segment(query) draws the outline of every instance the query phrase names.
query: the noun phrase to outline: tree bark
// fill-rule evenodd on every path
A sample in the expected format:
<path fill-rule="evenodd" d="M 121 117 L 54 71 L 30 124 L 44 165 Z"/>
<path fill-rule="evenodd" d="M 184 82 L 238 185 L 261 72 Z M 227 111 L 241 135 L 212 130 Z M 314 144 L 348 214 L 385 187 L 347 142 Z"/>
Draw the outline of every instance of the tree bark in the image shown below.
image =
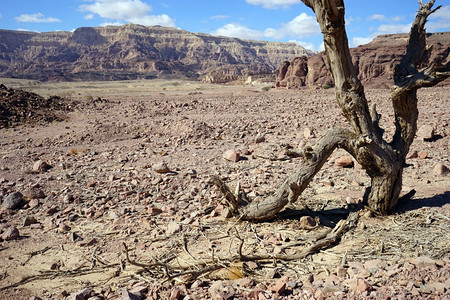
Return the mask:
<path fill-rule="evenodd" d="M 406 54 L 395 70 L 394 79 L 395 85 L 390 89 L 395 118 L 396 131 L 390 144 L 383 139 L 383 131 L 379 126 L 379 116 L 374 105 L 369 109 L 363 87 L 357 76 L 351 59 L 345 27 L 345 12 L 343 0 L 301 0 L 314 11 L 323 35 L 326 54 L 335 84 L 336 99 L 344 115 L 351 125 L 352 130 L 334 129 L 327 132 L 315 146 L 301 151 L 305 162 L 297 171 L 286 179 L 274 195 L 259 202 L 242 201 L 238 196 L 234 197 L 223 182 L 216 176 L 213 181 L 226 194 L 235 214 L 244 219 L 259 221 L 271 219 L 290 202 L 295 202 L 312 179 L 336 148 L 343 148 L 359 162 L 371 178 L 371 187 L 366 191 L 365 199 L 369 207 L 382 214 L 387 214 L 396 207 L 401 190 L 403 171 L 407 154 L 416 134 L 418 114 L 417 103 L 417 89 L 433 86 L 450 76 L 450 62 L 448 62 L 448 52 L 420 72 L 418 68 L 426 58 L 430 49 L 426 49 L 426 35 L 424 27 L 428 16 L 441 7 L 432 10 L 435 0 L 424 4 L 420 1 L 420 8 L 412 25 Z"/>

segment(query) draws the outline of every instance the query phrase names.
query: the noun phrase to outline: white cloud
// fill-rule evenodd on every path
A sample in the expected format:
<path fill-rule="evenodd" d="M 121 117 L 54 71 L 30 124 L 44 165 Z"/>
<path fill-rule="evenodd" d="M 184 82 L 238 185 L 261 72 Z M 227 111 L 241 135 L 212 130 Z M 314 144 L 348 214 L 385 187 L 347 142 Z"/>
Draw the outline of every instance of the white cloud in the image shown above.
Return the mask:
<path fill-rule="evenodd" d="M 175 21 L 165 14 L 159 15 L 148 15 L 151 10 L 151 6 L 140 0 L 96 0 L 91 4 L 84 4 L 79 6 L 80 10 L 91 14 L 95 14 L 105 19 L 116 20 L 114 23 L 121 23 L 121 21 L 136 23 L 143 25 L 158 25 L 171 27 L 175 27 Z"/>
<path fill-rule="evenodd" d="M 440 18 L 446 20 L 450 20 L 450 6 L 442 6 L 442 7 L 432 14 L 431 14 L 429 18 L 431 19 L 435 19 Z"/>
<path fill-rule="evenodd" d="M 350 43 L 350 47 L 356 47 L 360 45 L 366 44 L 370 42 L 375 38 L 372 37 L 353 37 Z"/>
<path fill-rule="evenodd" d="M 265 8 L 275 9 L 276 8 L 283 7 L 287 7 L 293 5 L 298 4 L 302 1 L 298 0 L 246 0 L 247 3 L 254 5 L 261 5 Z"/>
<path fill-rule="evenodd" d="M 86 20 L 90 20 L 94 18 L 94 14 L 89 14 L 84 17 Z"/>
<path fill-rule="evenodd" d="M 229 18 L 229 16 L 227 15 L 214 15 L 216 16 L 212 16 L 208 19 L 215 20 L 223 20 Z"/>
<path fill-rule="evenodd" d="M 282 38 L 285 36 L 291 36 L 296 38 L 300 38 L 315 35 L 321 33 L 319 25 L 317 22 L 315 17 L 307 15 L 306 13 L 302 13 L 297 16 L 292 20 L 284 25 L 279 29 L 270 32 L 271 36 L 269 37 L 278 38 Z"/>
<path fill-rule="evenodd" d="M 450 29 L 450 6 L 443 6 L 429 17 L 430 21 L 426 24 L 426 27 L 427 31 L 433 32 L 444 31 L 449 31 Z"/>
<path fill-rule="evenodd" d="M 258 40 L 264 37 L 263 33 L 259 31 L 251 29 L 238 23 L 230 23 L 216 30 L 212 33 L 213 35 L 224 36 L 234 37 L 243 39 L 247 39 Z"/>
<path fill-rule="evenodd" d="M 41 13 L 36 13 L 34 14 L 23 14 L 17 17 L 15 17 L 15 20 L 19 22 L 39 23 L 49 23 L 62 22 L 59 19 L 51 17 L 46 17 Z"/>
<path fill-rule="evenodd" d="M 383 24 L 378 27 L 376 35 L 383 34 L 403 33 L 407 33 L 409 32 L 411 27 L 411 23 L 409 24 Z"/>
<path fill-rule="evenodd" d="M 371 15 L 371 16 L 367 18 L 367 20 L 372 21 L 372 20 L 383 21 L 387 20 L 387 19 L 384 15 L 380 14 L 375 14 Z"/>
<path fill-rule="evenodd" d="M 235 37 L 245 39 L 254 39 L 271 38 L 279 40 L 288 36 L 295 39 L 320 34 L 320 29 L 315 17 L 310 16 L 305 13 L 301 13 L 291 21 L 282 25 L 281 27 L 276 29 L 272 28 L 267 28 L 262 31 L 254 30 L 238 23 L 230 23 L 212 32 L 213 35 L 218 35 Z"/>

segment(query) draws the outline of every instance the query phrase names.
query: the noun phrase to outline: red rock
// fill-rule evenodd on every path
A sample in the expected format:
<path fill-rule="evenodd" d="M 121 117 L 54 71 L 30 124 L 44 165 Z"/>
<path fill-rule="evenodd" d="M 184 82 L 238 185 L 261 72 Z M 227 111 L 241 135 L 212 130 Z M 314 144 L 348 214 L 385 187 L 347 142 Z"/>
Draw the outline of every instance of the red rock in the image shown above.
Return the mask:
<path fill-rule="evenodd" d="M 264 135 L 262 134 L 258 134 L 255 139 L 255 143 L 258 143 L 256 144 L 261 143 L 266 141 L 264 140 L 266 140 Z"/>
<path fill-rule="evenodd" d="M 224 158 L 230 161 L 234 162 L 238 162 L 240 158 L 240 154 L 235 150 L 227 150 L 227 151 L 223 153 L 223 158 Z"/>
<path fill-rule="evenodd" d="M 411 151 L 413 152 L 409 152 L 406 157 L 406 159 L 409 159 L 418 158 L 418 154 L 417 151 Z"/>
<path fill-rule="evenodd" d="M 162 209 L 154 207 L 149 207 L 148 209 L 148 213 L 150 216 L 154 216 L 158 215 L 162 213 Z"/>
<path fill-rule="evenodd" d="M 335 165 L 340 167 L 347 168 L 352 167 L 354 165 L 352 157 L 348 156 L 341 156 L 335 160 Z"/>
<path fill-rule="evenodd" d="M 157 163 L 152 166 L 152 170 L 156 172 L 161 174 L 170 172 L 170 170 L 168 166 L 165 162 L 161 162 Z"/>
<path fill-rule="evenodd" d="M 29 198 L 30 199 L 42 199 L 46 197 L 45 194 L 40 188 L 36 187 L 31 187 L 25 192 L 25 196 Z"/>
<path fill-rule="evenodd" d="M 30 226 L 30 225 L 38 223 L 38 222 L 34 216 L 26 216 L 23 222 L 23 226 Z"/>
<path fill-rule="evenodd" d="M 312 217 L 308 216 L 302 216 L 300 219 L 300 228 L 305 229 L 310 228 L 316 226 L 316 222 Z"/>
<path fill-rule="evenodd" d="M 420 159 L 424 159 L 428 157 L 428 152 L 424 151 L 420 151 L 418 152 L 418 156 Z"/>
<path fill-rule="evenodd" d="M 7 241 L 10 240 L 14 240 L 18 238 L 20 234 L 19 235 L 19 230 L 14 226 L 10 226 L 3 232 L 1 236 L 3 240 Z"/>
<path fill-rule="evenodd" d="M 368 282 L 363 279 L 360 279 L 360 277 L 357 281 L 357 287 L 356 287 L 358 291 L 362 293 L 368 291 L 369 291 L 373 288 L 372 287 Z"/>
<path fill-rule="evenodd" d="M 268 289 L 273 292 L 279 294 L 283 293 L 285 291 L 286 287 L 286 279 L 284 278 L 280 278 L 273 284 L 269 285 Z"/>

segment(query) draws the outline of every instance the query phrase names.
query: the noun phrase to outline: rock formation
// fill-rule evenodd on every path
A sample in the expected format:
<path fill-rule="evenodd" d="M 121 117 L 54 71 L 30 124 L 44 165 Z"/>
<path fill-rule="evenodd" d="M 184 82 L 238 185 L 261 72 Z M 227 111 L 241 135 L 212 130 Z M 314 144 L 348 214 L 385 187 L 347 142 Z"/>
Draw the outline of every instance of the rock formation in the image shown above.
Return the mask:
<path fill-rule="evenodd" d="M 279 65 L 285 60 L 290 60 L 298 56 L 315 54 L 294 43 L 286 43 L 242 40 L 237 38 L 219 37 L 198 33 L 191 33 L 183 30 L 158 26 L 145 26 L 128 24 L 123 26 L 91 27 L 78 28 L 73 32 L 50 32 L 40 33 L 4 30 L 0 30 L 0 76 L 44 80 L 112 80 L 180 76 L 198 79 L 203 77 L 210 82 L 224 82 L 251 75 L 274 74 Z"/>
<path fill-rule="evenodd" d="M 379 36 L 369 43 L 350 50 L 358 76 L 364 85 L 371 87 L 385 88 L 392 85 L 392 78 L 395 66 L 400 61 L 406 50 L 407 34 L 392 34 Z M 328 87 L 333 85 L 332 77 L 327 67 L 325 53 L 322 52 L 317 55 L 306 57 L 300 57 L 294 58 L 291 62 L 286 61 L 281 64 L 275 84 L 276 87 L 296 88 L 300 88 L 304 86 L 317 87 Z M 427 42 L 432 48 L 428 61 L 433 61 L 437 56 L 447 55 L 450 51 L 450 32 L 443 32 L 439 33 L 428 34 Z M 448 80 L 440 84 L 449 84 Z"/>

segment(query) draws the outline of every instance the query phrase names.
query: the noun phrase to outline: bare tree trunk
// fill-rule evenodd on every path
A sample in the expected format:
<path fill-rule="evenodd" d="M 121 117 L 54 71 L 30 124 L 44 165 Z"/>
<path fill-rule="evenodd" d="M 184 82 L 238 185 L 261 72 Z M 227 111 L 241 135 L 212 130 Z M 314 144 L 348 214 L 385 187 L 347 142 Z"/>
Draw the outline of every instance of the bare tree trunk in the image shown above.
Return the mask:
<path fill-rule="evenodd" d="M 335 83 L 336 99 L 344 115 L 349 122 L 353 131 L 342 129 L 333 129 L 327 132 L 314 147 L 299 151 L 305 162 L 296 172 L 286 179 L 274 195 L 259 202 L 250 202 L 241 198 L 239 190 L 234 197 L 219 177 L 214 177 L 213 181 L 227 197 L 233 211 L 243 219 L 258 221 L 274 218 L 279 211 L 290 202 L 296 201 L 300 195 L 336 148 L 343 148 L 353 156 L 367 172 L 371 179 L 371 186 L 366 193 L 366 200 L 369 207 L 382 214 L 387 214 L 396 207 L 402 186 L 402 176 L 405 159 L 416 133 L 418 116 L 417 103 L 417 90 L 422 87 L 433 86 L 450 76 L 450 62 L 442 63 L 448 58 L 449 52 L 421 72 L 417 69 L 427 56 L 429 50 L 426 46 L 424 26 L 428 16 L 439 8 L 432 10 L 435 0 L 424 4 L 420 1 L 420 8 L 412 25 L 406 54 L 395 70 L 394 78 L 395 84 L 391 89 L 391 95 L 395 117 L 396 130 L 392 142 L 388 144 L 383 138 L 383 131 L 378 125 L 380 117 L 374 106 L 369 109 L 362 85 L 356 75 L 349 50 L 344 18 L 345 12 L 343 0 L 301 0 L 304 4 L 311 8 L 315 13 L 323 34 L 326 54 Z"/>

